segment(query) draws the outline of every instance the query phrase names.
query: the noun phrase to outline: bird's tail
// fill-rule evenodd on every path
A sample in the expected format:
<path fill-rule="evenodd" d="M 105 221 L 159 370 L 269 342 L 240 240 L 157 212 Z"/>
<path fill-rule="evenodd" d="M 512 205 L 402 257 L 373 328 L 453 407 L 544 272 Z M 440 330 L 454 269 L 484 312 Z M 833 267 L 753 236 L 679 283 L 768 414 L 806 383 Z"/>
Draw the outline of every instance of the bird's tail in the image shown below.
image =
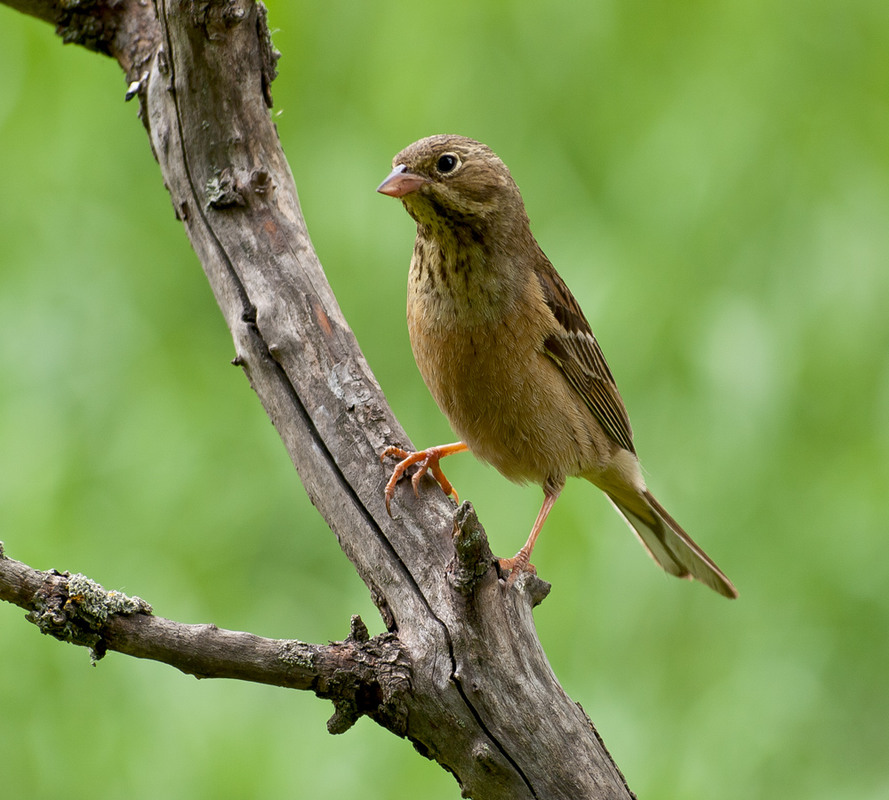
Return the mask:
<path fill-rule="evenodd" d="M 716 565 L 646 489 L 634 496 L 629 503 L 627 496 L 619 498 L 606 491 L 612 503 L 626 521 L 657 564 L 670 574 L 681 578 L 696 579 L 725 597 L 736 598 L 738 593 L 732 583 Z"/>

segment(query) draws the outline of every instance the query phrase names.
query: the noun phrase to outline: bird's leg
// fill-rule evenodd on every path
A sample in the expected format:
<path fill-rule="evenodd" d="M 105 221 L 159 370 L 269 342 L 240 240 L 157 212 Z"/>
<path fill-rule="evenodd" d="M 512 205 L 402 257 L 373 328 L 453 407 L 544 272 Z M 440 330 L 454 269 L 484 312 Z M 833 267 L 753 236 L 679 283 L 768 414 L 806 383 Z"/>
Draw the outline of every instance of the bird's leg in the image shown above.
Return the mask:
<path fill-rule="evenodd" d="M 419 496 L 419 482 L 429 470 L 446 495 L 453 495 L 455 500 L 459 503 L 459 499 L 456 491 L 444 475 L 439 464 L 440 458 L 468 450 L 467 445 L 463 441 L 450 444 L 437 446 L 413 453 L 394 446 L 388 447 L 381 455 L 381 461 L 390 456 L 395 456 L 401 459 L 395 467 L 391 476 L 385 487 L 385 500 L 387 512 L 391 515 L 390 504 L 397 483 L 402 478 L 409 467 L 416 465 L 418 467 L 411 480 L 415 495 Z"/>
<path fill-rule="evenodd" d="M 547 517 L 559 496 L 562 487 L 556 489 L 546 488 L 544 500 L 526 543 L 513 558 L 505 559 L 498 559 L 501 570 L 512 570 L 507 582 L 508 586 L 513 583 L 521 572 L 526 571 L 536 575 L 536 569 L 530 562 L 531 554 L 537 539 Z"/>

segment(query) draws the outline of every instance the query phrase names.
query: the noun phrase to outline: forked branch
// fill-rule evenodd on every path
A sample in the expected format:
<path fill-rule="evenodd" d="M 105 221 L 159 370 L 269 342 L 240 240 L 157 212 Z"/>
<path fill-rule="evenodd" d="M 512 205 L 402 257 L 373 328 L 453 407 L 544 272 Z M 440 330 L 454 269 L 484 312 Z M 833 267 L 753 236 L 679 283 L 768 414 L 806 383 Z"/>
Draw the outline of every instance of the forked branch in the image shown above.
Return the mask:
<path fill-rule="evenodd" d="M 112 54 L 126 71 L 130 96 L 138 96 L 143 119 L 166 186 L 233 336 L 236 356 L 281 437 L 308 493 L 368 587 L 389 633 L 366 641 L 357 622 L 348 640 L 328 647 L 276 642 L 201 626 L 184 626 L 152 617 L 136 602 L 103 621 L 94 647 L 114 648 L 137 655 L 167 653 L 167 662 L 187 671 L 244 677 L 254 668 L 263 682 L 294 681 L 336 700 L 330 687 L 339 675 L 353 683 L 337 705 L 332 729 L 344 730 L 359 713 L 367 713 L 454 774 L 464 794 L 480 800 L 540 798 L 627 798 L 632 796 L 584 712 L 561 690 L 537 638 L 531 611 L 547 591 L 544 583 L 526 574 L 507 588 L 469 503 L 457 510 L 440 492 L 396 490 L 397 518 L 387 516 L 384 498 L 385 472 L 378 457 L 388 446 L 410 447 L 410 442 L 392 414 L 338 306 L 310 242 L 288 166 L 269 115 L 276 57 L 267 32 L 265 8 L 251 0 L 192 2 L 109 0 L 75 4 L 85 19 L 61 23 L 56 11 L 71 4 L 12 0 L 15 6 L 57 23 L 68 38 Z M 71 576 L 52 576 L 49 582 L 58 590 L 62 609 L 84 610 L 71 593 Z M 201 647 L 187 655 L 169 645 L 179 634 Z M 267 653 L 263 668 L 250 658 Z M 307 654 L 314 667 L 298 663 Z"/>

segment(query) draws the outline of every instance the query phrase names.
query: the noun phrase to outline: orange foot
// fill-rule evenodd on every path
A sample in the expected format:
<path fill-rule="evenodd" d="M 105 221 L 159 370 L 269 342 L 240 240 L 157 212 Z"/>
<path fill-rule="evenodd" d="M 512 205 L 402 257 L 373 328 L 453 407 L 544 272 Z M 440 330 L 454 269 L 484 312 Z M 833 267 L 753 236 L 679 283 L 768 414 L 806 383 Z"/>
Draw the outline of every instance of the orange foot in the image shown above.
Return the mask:
<path fill-rule="evenodd" d="M 498 559 L 499 564 L 501 571 L 511 571 L 506 584 L 510 586 L 514 583 L 520 573 L 525 572 L 536 575 L 536 567 L 530 563 L 530 551 L 523 547 L 513 558 L 502 558 Z"/>
<path fill-rule="evenodd" d="M 385 487 L 385 500 L 387 511 L 391 515 L 390 503 L 397 483 L 404 475 L 408 468 L 415 465 L 418 467 L 411 479 L 415 495 L 419 496 L 419 482 L 426 473 L 431 471 L 432 475 L 439 484 L 446 495 L 452 495 L 459 504 L 459 499 L 457 493 L 440 468 L 439 461 L 443 457 L 467 450 L 467 446 L 462 441 L 452 444 L 433 447 L 421 451 L 411 452 L 392 446 L 387 448 L 381 455 L 381 461 L 387 457 L 394 456 L 401 459 L 395 467 L 391 476 Z"/>
<path fill-rule="evenodd" d="M 528 572 L 536 575 L 536 569 L 530 562 L 531 553 L 545 521 L 560 493 L 561 486 L 545 488 L 544 501 L 533 526 L 530 534 L 525 544 L 517 554 L 512 559 L 498 559 L 501 570 L 512 570 L 507 580 L 507 585 L 511 586 L 522 572 Z"/>

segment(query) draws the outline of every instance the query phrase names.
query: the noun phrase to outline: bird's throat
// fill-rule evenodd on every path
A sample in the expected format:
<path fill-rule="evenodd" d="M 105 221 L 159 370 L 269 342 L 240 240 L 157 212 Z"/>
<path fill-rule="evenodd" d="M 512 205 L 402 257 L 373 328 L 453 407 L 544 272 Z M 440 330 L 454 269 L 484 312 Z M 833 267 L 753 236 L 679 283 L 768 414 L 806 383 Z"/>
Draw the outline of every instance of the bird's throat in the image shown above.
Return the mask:
<path fill-rule="evenodd" d="M 462 327 L 472 327 L 501 319 L 513 308 L 521 286 L 502 251 L 490 250 L 483 238 L 470 234 L 468 230 L 452 229 L 434 236 L 424 235 L 420 228 L 416 242 L 409 276 L 408 305 L 418 304 L 439 325 Z"/>

